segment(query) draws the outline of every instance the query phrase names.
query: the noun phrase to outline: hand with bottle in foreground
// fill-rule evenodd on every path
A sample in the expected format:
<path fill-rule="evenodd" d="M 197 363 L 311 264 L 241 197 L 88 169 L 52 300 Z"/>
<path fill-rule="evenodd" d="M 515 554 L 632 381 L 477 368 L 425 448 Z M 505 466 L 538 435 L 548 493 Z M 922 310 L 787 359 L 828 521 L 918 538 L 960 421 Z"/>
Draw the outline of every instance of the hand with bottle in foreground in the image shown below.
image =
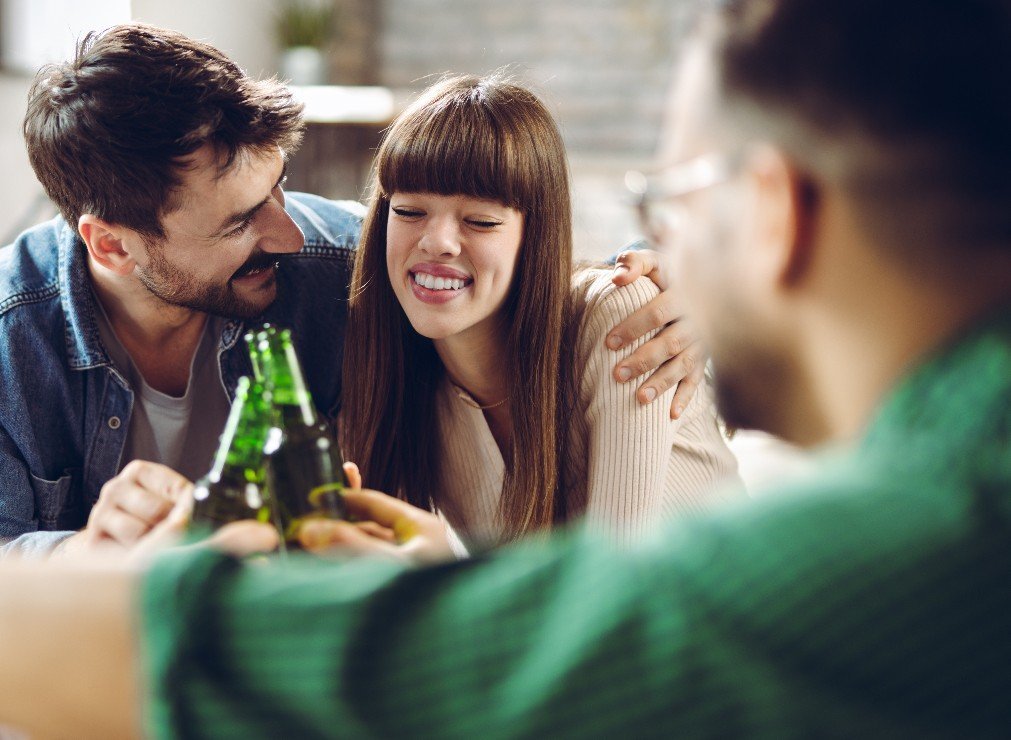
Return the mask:
<path fill-rule="evenodd" d="M 157 554 L 170 547 L 196 548 L 206 547 L 222 551 L 237 557 L 243 557 L 271 552 L 277 549 L 279 542 L 278 534 L 274 526 L 253 520 L 236 521 L 225 525 L 205 539 L 185 545 L 180 545 L 189 524 L 193 503 L 192 496 L 181 496 L 165 518 L 160 522 L 128 553 L 126 563 L 141 568 L 147 565 Z M 154 476 L 176 474 L 170 468 L 153 463 L 144 463 L 159 468 L 148 475 Z"/>
<path fill-rule="evenodd" d="M 158 463 L 136 460 L 131 462 L 116 476 L 106 483 L 86 528 L 68 540 L 56 552 L 64 556 L 80 556 L 84 554 L 107 555 L 119 558 L 126 552 L 128 562 L 142 564 L 165 548 L 179 544 L 187 528 L 193 506 L 192 483 L 173 469 Z M 239 556 L 275 550 L 279 542 L 274 527 L 250 520 L 227 525 L 200 544 L 223 550 Z"/>
<path fill-rule="evenodd" d="M 53 553 L 62 556 L 78 556 L 85 552 L 108 551 L 127 551 L 140 546 L 157 530 L 156 542 L 163 536 L 167 527 L 179 527 L 178 521 L 169 517 L 182 501 L 184 506 L 191 498 L 192 483 L 183 476 L 164 465 L 137 460 L 127 464 L 119 474 L 104 484 L 97 503 L 93 507 L 86 527 L 65 541 Z"/>
<path fill-rule="evenodd" d="M 360 521 L 351 522 L 322 519 L 312 519 L 305 522 L 299 532 L 300 543 L 306 550 L 319 554 L 377 556 L 415 564 L 443 562 L 454 559 L 455 555 L 449 541 L 445 523 L 436 515 L 378 491 L 362 490 L 359 470 L 354 463 L 345 463 L 344 468 L 350 490 L 345 490 L 344 497 L 348 513 Z"/>

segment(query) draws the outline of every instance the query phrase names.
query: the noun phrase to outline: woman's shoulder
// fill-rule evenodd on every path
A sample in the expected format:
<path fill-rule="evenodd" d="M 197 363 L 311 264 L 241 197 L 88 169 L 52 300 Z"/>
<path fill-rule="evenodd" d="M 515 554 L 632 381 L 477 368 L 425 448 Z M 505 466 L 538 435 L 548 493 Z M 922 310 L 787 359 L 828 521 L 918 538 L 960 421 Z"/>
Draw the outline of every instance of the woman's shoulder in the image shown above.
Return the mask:
<path fill-rule="evenodd" d="M 613 269 L 600 267 L 581 269 L 573 278 L 573 311 L 579 318 L 583 332 L 602 321 L 614 321 L 603 329 L 605 331 L 648 303 L 659 294 L 660 290 L 650 279 L 642 276 L 627 286 L 617 286 L 612 281 Z"/>

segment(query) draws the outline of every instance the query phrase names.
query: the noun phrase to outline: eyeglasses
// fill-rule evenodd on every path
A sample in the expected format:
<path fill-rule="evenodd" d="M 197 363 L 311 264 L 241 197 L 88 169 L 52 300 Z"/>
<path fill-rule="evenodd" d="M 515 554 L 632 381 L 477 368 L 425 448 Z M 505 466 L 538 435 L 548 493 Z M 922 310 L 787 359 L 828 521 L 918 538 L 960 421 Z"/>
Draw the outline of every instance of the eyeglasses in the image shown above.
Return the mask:
<path fill-rule="evenodd" d="M 626 188 L 633 194 L 633 205 L 637 212 L 644 235 L 655 245 L 661 245 L 683 230 L 689 212 L 682 198 L 687 195 L 708 188 L 726 181 L 732 177 L 738 166 L 740 158 L 717 153 L 711 153 L 663 169 L 650 175 L 637 171 L 629 171 L 625 177 Z"/>

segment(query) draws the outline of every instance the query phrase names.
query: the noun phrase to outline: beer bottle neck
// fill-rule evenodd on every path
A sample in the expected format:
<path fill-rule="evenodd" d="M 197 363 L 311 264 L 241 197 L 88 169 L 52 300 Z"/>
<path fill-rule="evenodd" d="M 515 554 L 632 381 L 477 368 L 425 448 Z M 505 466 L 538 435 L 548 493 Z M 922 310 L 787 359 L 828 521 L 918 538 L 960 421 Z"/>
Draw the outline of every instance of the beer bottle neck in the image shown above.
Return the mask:
<path fill-rule="evenodd" d="M 252 370 L 254 382 L 261 384 L 265 383 L 264 364 L 261 355 L 260 349 L 257 343 L 256 338 L 253 332 L 248 332 L 244 337 L 247 347 Z"/>
<path fill-rule="evenodd" d="M 237 471 L 255 470 L 260 467 L 263 455 L 263 447 L 269 425 L 269 418 L 264 406 L 266 400 L 263 387 L 258 384 L 251 386 L 248 378 L 241 377 L 237 386 L 236 393 L 225 429 L 222 435 L 210 475 L 214 479 L 219 479 L 229 471 Z"/>
<path fill-rule="evenodd" d="M 314 426 L 319 422 L 293 346 L 285 336 L 273 349 L 272 355 L 273 385 L 273 401 L 287 425 L 300 422 L 306 426 Z"/>

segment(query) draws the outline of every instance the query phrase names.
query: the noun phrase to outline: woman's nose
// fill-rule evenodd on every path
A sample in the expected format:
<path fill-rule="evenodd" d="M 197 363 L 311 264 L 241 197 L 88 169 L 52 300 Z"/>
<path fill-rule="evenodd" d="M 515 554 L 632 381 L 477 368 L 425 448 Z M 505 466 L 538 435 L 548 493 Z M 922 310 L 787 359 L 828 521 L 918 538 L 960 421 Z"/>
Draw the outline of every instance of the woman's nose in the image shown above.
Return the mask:
<path fill-rule="evenodd" d="M 419 240 L 419 248 L 429 254 L 435 256 L 454 256 L 460 252 L 458 232 L 454 225 L 442 220 L 430 222 Z"/>

